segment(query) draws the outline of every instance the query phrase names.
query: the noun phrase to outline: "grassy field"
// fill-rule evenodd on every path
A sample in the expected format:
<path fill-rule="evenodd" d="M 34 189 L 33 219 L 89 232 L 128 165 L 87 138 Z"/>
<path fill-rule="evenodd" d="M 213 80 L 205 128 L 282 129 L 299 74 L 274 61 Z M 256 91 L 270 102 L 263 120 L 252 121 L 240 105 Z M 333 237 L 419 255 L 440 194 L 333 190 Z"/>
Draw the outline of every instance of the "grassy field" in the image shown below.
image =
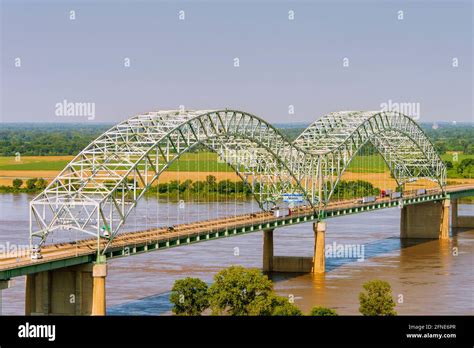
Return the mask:
<path fill-rule="evenodd" d="M 457 156 L 457 163 L 455 160 L 455 155 L 452 153 L 446 153 L 442 155 L 441 156 L 442 160 L 445 161 L 449 161 L 453 163 L 454 164 L 461 162 L 464 158 L 465 159 L 471 158 L 470 159 L 474 158 L 474 155 L 470 154 L 464 155 L 466 154 L 458 153 Z"/>
<path fill-rule="evenodd" d="M 18 160 L 14 157 L 0 157 L 0 180 L 3 185 L 11 183 L 12 178 L 43 177 L 49 179 L 54 178 L 58 172 L 64 168 L 74 156 L 24 156 Z M 230 173 L 234 171 L 225 163 L 218 161 L 217 154 L 210 152 L 200 152 L 196 153 L 188 153 L 184 154 L 175 162 L 169 167 L 168 172 L 174 172 L 177 176 L 179 172 L 198 173 Z M 388 173 L 388 168 L 380 155 L 376 155 L 358 156 L 353 159 L 347 171 L 350 173 L 361 174 L 376 173 L 381 174 Z M 455 167 L 448 171 L 448 177 L 453 178 L 459 177 L 456 170 L 456 165 L 466 158 L 474 158 L 474 155 L 466 155 L 459 153 L 456 162 L 453 154 L 448 153 L 441 156 L 443 160 L 452 162 Z"/>
<path fill-rule="evenodd" d="M 0 171 L 61 171 L 74 156 L 26 156 L 17 161 L 14 157 L 0 157 Z M 220 172 L 224 172 L 233 171 L 227 164 L 218 162 L 216 153 L 205 153 L 187 153 L 182 155 L 179 160 L 173 163 L 168 170 L 173 171 L 188 171 L 192 172 L 197 171 Z"/>
<path fill-rule="evenodd" d="M 29 156 L 27 157 L 21 157 L 21 161 L 16 161 L 14 157 L 0 157 L 0 170 L 3 171 L 58 171 L 62 170 L 74 156 Z M 173 171 L 202 172 L 228 172 L 233 170 L 225 163 L 218 161 L 217 154 L 209 152 L 201 152 L 197 153 L 187 153 L 182 155 L 177 161 L 172 164 L 168 170 Z M 380 155 L 373 155 L 369 156 L 358 156 L 352 161 L 348 170 L 352 172 L 371 173 L 382 173 L 388 170 L 385 163 Z"/>
<path fill-rule="evenodd" d="M 62 170 L 73 157 L 74 156 L 27 156 L 21 157 L 17 160 L 15 157 L 0 157 L 0 170 L 22 170 L 26 171 L 33 170 L 53 170 L 58 171 Z"/>
<path fill-rule="evenodd" d="M 381 155 L 377 154 L 376 155 L 356 156 L 351 162 L 347 170 L 348 172 L 359 173 L 383 173 L 389 170 L 386 164 Z"/>

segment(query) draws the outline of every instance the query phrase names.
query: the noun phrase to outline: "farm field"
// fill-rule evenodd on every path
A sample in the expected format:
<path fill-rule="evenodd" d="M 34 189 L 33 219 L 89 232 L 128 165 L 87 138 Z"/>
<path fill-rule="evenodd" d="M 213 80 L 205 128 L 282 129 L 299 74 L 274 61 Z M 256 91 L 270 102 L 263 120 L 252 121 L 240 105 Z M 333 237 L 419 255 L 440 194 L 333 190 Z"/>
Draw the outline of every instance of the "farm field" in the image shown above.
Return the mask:
<path fill-rule="evenodd" d="M 233 169 L 223 162 L 218 161 L 217 154 L 210 152 L 200 152 L 196 153 L 187 153 L 182 155 L 179 160 L 173 163 L 160 179 L 161 183 L 173 180 L 183 180 L 190 179 L 194 181 L 199 180 L 204 180 L 207 175 L 211 173 L 219 180 L 239 180 L 238 176 L 233 173 Z M 29 178 L 40 177 L 50 181 L 61 171 L 74 156 L 21 156 L 18 161 L 15 157 L 0 157 L 0 185 L 12 186 L 12 179 L 19 178 L 25 180 Z M 372 182 L 379 187 L 382 181 L 386 182 L 391 179 L 388 169 L 381 155 L 375 154 L 374 155 L 358 156 L 353 159 L 345 175 L 354 180 L 358 179 Z M 441 156 L 444 161 L 450 161 L 454 164 L 458 163 L 467 158 L 474 158 L 474 155 L 465 155 L 461 153 L 457 155 L 457 163 L 453 153 L 447 153 Z M 457 178 L 455 168 L 448 171 L 448 177 L 456 182 L 463 182 L 467 179 Z"/>

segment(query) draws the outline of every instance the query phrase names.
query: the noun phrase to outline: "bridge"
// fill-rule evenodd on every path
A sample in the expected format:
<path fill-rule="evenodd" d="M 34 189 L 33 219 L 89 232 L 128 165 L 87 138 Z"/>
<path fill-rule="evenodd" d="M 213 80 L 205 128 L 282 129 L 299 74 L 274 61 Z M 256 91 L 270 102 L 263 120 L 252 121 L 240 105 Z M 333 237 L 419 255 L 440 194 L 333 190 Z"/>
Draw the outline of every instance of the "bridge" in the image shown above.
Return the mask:
<path fill-rule="evenodd" d="M 100 136 L 79 153 L 41 193 L 30 202 L 30 244 L 41 247 L 42 259 L 32 259 L 30 253 L 0 258 L 0 289 L 8 287 L 10 278 L 26 275 L 25 314 L 105 314 L 105 281 L 107 273 L 107 260 L 253 232 L 263 231 L 263 270 L 271 271 L 324 273 L 326 220 L 335 217 L 398 206 L 401 210 L 400 238 L 437 238 L 447 241 L 450 237 L 450 210 L 452 227 L 474 227 L 474 217 L 457 216 L 458 198 L 474 195 L 474 185 L 446 186 L 446 167 L 421 129 L 410 117 L 394 112 L 339 112 L 326 115 L 312 124 L 294 141 L 290 141 L 271 125 L 258 117 L 239 110 L 196 111 L 175 110 L 154 112 L 135 116 L 113 127 Z M 121 234 L 121 229 L 139 200 L 169 166 L 187 152 L 194 151 L 202 146 L 218 154 L 247 185 L 261 210 L 255 213 L 154 229 Z M 359 151 L 369 143 L 380 153 L 396 183 L 398 194 L 364 200 L 359 197 L 341 200 L 335 194 L 346 170 Z M 315 238 L 314 256 L 310 258 L 273 256 L 273 230 L 277 227 L 312 222 Z M 300 197 L 302 201 L 292 208 L 290 215 L 276 216 L 271 209 L 280 205 L 288 193 Z M 72 231 L 84 233 L 85 239 L 66 243 L 47 244 L 51 234 L 69 235 Z M 413 181 L 425 189 L 413 190 Z M 71 293 L 75 300 L 71 303 Z"/>

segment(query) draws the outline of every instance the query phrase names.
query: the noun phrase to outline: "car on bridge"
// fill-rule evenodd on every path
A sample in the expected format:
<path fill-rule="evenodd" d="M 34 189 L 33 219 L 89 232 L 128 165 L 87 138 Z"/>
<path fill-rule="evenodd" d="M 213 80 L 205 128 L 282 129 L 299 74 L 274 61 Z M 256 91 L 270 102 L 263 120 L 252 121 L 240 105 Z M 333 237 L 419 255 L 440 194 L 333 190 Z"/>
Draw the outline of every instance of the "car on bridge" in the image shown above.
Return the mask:
<path fill-rule="evenodd" d="M 368 196 L 364 197 L 360 199 L 356 200 L 355 204 L 356 203 L 360 203 L 365 204 L 375 202 L 377 198 L 375 197 L 377 196 Z"/>
<path fill-rule="evenodd" d="M 418 189 L 416 192 L 416 196 L 424 195 L 427 194 L 427 190 L 423 188 L 424 189 Z"/>

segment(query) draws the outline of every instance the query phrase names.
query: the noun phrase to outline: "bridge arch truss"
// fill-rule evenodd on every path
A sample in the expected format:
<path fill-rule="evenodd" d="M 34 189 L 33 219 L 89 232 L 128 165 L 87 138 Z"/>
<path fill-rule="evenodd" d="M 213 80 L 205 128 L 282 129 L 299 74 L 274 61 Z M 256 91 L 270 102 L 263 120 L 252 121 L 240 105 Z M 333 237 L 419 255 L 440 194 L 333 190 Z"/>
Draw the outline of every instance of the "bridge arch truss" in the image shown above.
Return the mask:
<path fill-rule="evenodd" d="M 437 182 L 443 189 L 446 181 L 446 168 L 433 147 L 420 128 L 411 118 L 398 113 L 376 112 L 343 112 L 328 114 L 309 126 L 295 141 L 291 142 L 269 123 L 258 117 L 241 110 L 220 110 L 181 111 L 175 110 L 152 112 L 135 116 L 118 124 L 101 135 L 80 152 L 41 193 L 30 202 L 30 240 L 32 244 L 43 244 L 49 234 L 57 230 L 77 230 L 101 238 L 104 230 L 109 231 L 109 242 L 116 235 L 139 200 L 164 171 L 185 153 L 197 149 L 201 146 L 216 152 L 220 159 L 230 165 L 251 189 L 254 197 L 262 209 L 267 209 L 280 200 L 283 194 L 296 193 L 302 194 L 308 204 L 321 212 L 329 201 L 343 173 L 362 146 L 370 141 L 382 155 L 399 186 L 413 178 L 427 178 Z"/>

